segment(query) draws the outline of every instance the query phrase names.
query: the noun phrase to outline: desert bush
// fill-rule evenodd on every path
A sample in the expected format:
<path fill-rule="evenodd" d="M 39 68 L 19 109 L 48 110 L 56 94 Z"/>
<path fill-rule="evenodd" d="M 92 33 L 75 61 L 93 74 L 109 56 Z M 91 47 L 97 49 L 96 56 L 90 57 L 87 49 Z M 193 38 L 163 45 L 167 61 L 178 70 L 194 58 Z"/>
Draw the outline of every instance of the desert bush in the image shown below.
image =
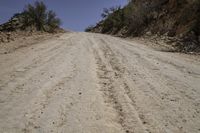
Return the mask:
<path fill-rule="evenodd" d="M 29 4 L 27 5 L 22 13 L 24 17 L 23 22 L 24 28 L 31 26 L 35 26 L 38 31 L 44 31 L 53 32 L 56 28 L 60 26 L 61 22 L 59 18 L 57 18 L 56 13 L 52 11 L 53 10 L 48 11 L 46 5 L 42 2 L 36 1 L 33 5 Z"/>
<path fill-rule="evenodd" d="M 124 28 L 127 29 L 127 33 L 125 34 L 138 35 L 142 30 L 141 26 L 142 27 L 146 27 L 151 19 L 151 17 L 149 14 L 153 8 L 151 8 L 153 5 L 152 6 L 148 5 L 148 2 L 144 3 L 141 5 L 135 5 L 135 2 L 130 0 L 129 4 L 122 9 L 121 7 L 113 7 L 109 9 L 104 9 L 102 15 L 101 15 L 104 20 L 103 24 L 101 25 L 102 27 L 102 33 L 115 33 Z M 160 1 L 159 4 L 162 4 Z M 165 1 L 167 0 L 163 0 L 161 1 Z M 158 6 L 158 3 L 157 4 Z"/>
<path fill-rule="evenodd" d="M 105 19 L 102 24 L 102 28 L 103 26 L 102 31 L 103 33 L 107 33 L 110 32 L 115 33 L 120 30 L 123 26 L 124 19 L 124 15 L 123 11 L 120 6 L 116 6 L 118 7 L 112 7 L 109 9 L 104 9 L 104 11 L 101 16 Z"/>
<path fill-rule="evenodd" d="M 134 5 L 134 3 L 130 3 L 126 8 L 125 6 L 124 16 L 125 14 L 125 22 L 124 22 L 127 28 L 128 29 L 127 34 L 136 35 L 137 35 L 142 31 L 142 27 L 146 27 L 144 26 L 148 25 L 148 21 L 150 20 L 149 11 L 150 13 L 150 7 L 144 4 L 142 5 Z"/>
<path fill-rule="evenodd" d="M 60 19 L 56 17 L 56 13 L 51 10 L 49 12 L 48 10 L 47 16 L 47 20 L 46 24 L 48 29 L 48 31 L 53 32 L 54 32 L 54 29 L 58 28 L 61 23 L 61 20 Z"/>
<path fill-rule="evenodd" d="M 181 33 L 186 33 L 192 31 L 199 36 L 200 32 L 200 0 L 195 0 L 191 1 L 185 0 L 135 0 L 129 0 L 129 2 L 126 6 L 122 8 L 118 8 L 104 9 L 102 15 L 103 20 L 93 28 L 99 30 L 99 32 L 106 33 L 110 34 L 121 33 L 125 36 L 138 36 L 142 35 L 148 31 L 150 31 L 154 34 L 159 34 L 164 35 L 162 34 L 168 33 L 167 35 L 171 36 L 175 36 Z"/>

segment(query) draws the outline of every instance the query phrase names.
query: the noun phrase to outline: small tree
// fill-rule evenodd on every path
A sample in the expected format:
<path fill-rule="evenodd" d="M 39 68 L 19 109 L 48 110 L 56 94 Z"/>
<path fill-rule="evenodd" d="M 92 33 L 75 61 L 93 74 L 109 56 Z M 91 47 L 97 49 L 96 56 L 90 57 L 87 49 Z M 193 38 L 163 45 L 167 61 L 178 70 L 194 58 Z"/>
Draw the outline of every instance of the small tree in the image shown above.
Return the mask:
<path fill-rule="evenodd" d="M 47 22 L 46 22 L 50 32 L 54 32 L 55 29 L 58 28 L 61 23 L 60 19 L 56 17 L 56 13 L 51 10 L 47 13 Z"/>
<path fill-rule="evenodd" d="M 45 20 L 47 16 L 46 11 L 47 9 L 44 3 L 42 2 L 40 2 L 36 1 L 34 5 L 28 4 L 25 8 L 24 12 L 25 16 L 25 20 L 29 27 L 30 26 L 32 25 L 36 26 L 37 30 L 41 31 L 42 30 L 46 30 L 44 29 L 45 21 Z"/>
<path fill-rule="evenodd" d="M 45 31 L 52 32 L 57 28 L 60 26 L 61 22 L 59 18 L 57 18 L 56 13 L 52 11 L 53 10 L 48 11 L 46 5 L 42 2 L 37 1 L 33 4 L 35 5 L 28 4 L 25 8 L 22 14 L 23 14 L 24 18 L 23 25 L 24 23 L 24 27 L 33 26 L 35 26 L 38 31 Z"/>
<path fill-rule="evenodd" d="M 104 20 L 102 24 L 102 28 L 103 26 L 102 31 L 103 33 L 107 33 L 111 32 L 114 33 L 118 31 L 119 31 L 120 28 L 122 28 L 124 19 L 123 11 L 120 6 L 116 6 L 118 7 L 112 7 L 108 9 L 106 8 L 104 9 L 102 15 L 101 15 L 104 19 Z"/>

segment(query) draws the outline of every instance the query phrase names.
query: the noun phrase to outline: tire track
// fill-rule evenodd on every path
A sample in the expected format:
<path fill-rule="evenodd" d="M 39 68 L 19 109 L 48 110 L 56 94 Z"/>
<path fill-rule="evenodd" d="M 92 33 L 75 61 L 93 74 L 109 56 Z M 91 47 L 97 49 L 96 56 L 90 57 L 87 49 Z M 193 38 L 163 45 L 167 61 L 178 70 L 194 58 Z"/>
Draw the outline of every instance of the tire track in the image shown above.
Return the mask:
<path fill-rule="evenodd" d="M 121 125 L 126 133 L 139 133 L 150 132 L 145 126 L 146 122 L 145 122 L 143 117 L 140 117 L 143 115 L 139 115 L 136 109 L 134 102 L 134 100 L 129 97 L 130 88 L 129 83 L 125 77 L 126 72 L 125 68 L 121 65 L 120 61 L 116 58 L 116 56 L 113 52 L 103 39 L 101 43 L 101 44 L 94 48 L 94 53 L 96 61 L 97 61 L 99 82 L 102 88 L 105 98 L 105 102 L 112 105 L 115 109 L 118 115 L 118 121 Z"/>

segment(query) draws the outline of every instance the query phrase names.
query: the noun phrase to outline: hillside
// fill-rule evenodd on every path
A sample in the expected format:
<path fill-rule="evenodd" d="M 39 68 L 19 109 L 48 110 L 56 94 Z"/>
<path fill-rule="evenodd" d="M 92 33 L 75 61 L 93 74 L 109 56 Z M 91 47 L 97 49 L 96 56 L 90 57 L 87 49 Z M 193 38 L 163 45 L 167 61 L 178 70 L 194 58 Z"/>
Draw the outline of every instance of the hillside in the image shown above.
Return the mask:
<path fill-rule="evenodd" d="M 156 38 L 164 38 L 166 44 L 174 47 L 175 51 L 186 52 L 200 52 L 200 28 L 199 30 L 200 24 L 200 0 L 133 0 L 128 3 L 128 5 L 122 8 L 118 7 L 105 10 L 102 14 L 103 20 L 93 27 L 89 27 L 86 31 L 110 34 L 121 36 L 123 37 L 134 36 L 144 37 L 144 35 L 149 37 L 156 36 Z"/>
<path fill-rule="evenodd" d="M 60 33 L 64 33 L 65 31 L 61 28 L 60 27 L 60 20 L 52 10 L 47 10 L 47 9 L 46 5 L 42 2 L 40 2 L 36 1 L 33 5 L 30 4 L 26 5 L 23 11 L 19 13 L 14 14 L 6 23 L 0 25 L 0 54 L 6 54 L 11 52 L 18 48 L 25 47 L 28 45 L 37 43 L 45 40 L 51 38 L 57 37 Z"/>
<path fill-rule="evenodd" d="M 9 20 L 9 21 L 5 23 L 0 25 L 0 44 L 3 43 L 8 43 L 20 38 L 25 37 L 31 36 L 35 34 L 37 35 L 42 34 L 57 33 L 64 32 L 64 30 L 60 28 L 61 21 L 57 16 L 55 12 L 51 10 L 48 10 L 46 6 L 43 2 L 36 1 L 33 5 L 29 4 L 25 6 L 23 11 L 19 13 L 14 14 Z"/>

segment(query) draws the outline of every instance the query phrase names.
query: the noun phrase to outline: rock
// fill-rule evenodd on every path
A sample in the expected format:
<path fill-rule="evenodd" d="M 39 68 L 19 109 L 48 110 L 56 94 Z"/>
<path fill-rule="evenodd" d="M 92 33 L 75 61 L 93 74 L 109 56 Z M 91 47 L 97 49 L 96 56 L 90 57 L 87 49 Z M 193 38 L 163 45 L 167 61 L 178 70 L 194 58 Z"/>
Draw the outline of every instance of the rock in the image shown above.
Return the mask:
<path fill-rule="evenodd" d="M 11 36 L 11 33 L 9 32 L 5 34 L 8 36 Z"/>
<path fill-rule="evenodd" d="M 151 36 L 152 35 L 151 31 L 149 31 L 145 33 L 147 34 L 145 35 Z"/>
<path fill-rule="evenodd" d="M 168 40 L 168 37 L 163 35 L 162 37 L 161 35 L 161 40 L 165 41 Z"/>
<path fill-rule="evenodd" d="M 171 46 L 177 46 L 177 42 L 173 42 L 172 44 L 171 42 Z"/>
<path fill-rule="evenodd" d="M 5 38 L 2 37 L 0 41 L 3 43 L 6 42 Z"/>
<path fill-rule="evenodd" d="M 7 36 L 7 41 L 9 42 L 11 38 L 9 37 L 11 36 Z"/>
<path fill-rule="evenodd" d="M 9 39 L 12 41 L 16 40 L 12 37 Z"/>
<path fill-rule="evenodd" d="M 183 34 L 179 34 L 178 36 L 179 38 L 183 38 L 185 36 Z"/>

